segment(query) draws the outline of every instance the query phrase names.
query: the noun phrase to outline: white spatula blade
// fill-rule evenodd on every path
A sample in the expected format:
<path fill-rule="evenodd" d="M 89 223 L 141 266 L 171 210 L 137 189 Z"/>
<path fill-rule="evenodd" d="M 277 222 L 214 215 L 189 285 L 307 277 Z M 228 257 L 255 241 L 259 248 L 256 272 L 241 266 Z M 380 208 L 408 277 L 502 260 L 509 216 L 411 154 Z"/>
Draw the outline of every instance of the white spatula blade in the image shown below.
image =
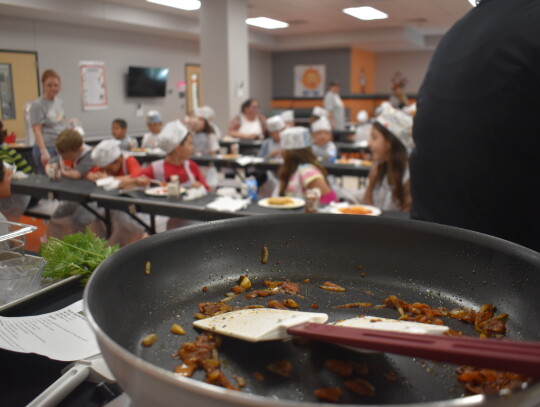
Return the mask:
<path fill-rule="evenodd" d="M 441 335 L 448 331 L 449 327 L 442 325 L 425 324 L 416 322 L 391 319 L 369 316 L 360 316 L 354 318 L 338 321 L 333 324 L 337 325 L 351 327 L 362 328 L 386 331 L 410 333 L 423 334 Z M 380 352 L 355 347 L 345 346 L 341 346 L 358 353 L 362 353 L 371 354 Z"/>
<path fill-rule="evenodd" d="M 410 333 L 427 334 L 436 335 L 443 334 L 449 330 L 449 326 L 441 325 L 427 324 L 410 321 L 383 318 L 371 316 L 362 316 L 335 322 L 335 325 L 388 331 Z"/>
<path fill-rule="evenodd" d="M 234 311 L 200 320 L 195 321 L 193 325 L 197 328 L 248 341 L 253 342 L 276 340 L 281 340 L 291 337 L 286 333 L 286 328 L 306 322 L 323 323 L 328 320 L 328 315 L 323 313 L 293 311 L 264 308 L 242 310 Z"/>

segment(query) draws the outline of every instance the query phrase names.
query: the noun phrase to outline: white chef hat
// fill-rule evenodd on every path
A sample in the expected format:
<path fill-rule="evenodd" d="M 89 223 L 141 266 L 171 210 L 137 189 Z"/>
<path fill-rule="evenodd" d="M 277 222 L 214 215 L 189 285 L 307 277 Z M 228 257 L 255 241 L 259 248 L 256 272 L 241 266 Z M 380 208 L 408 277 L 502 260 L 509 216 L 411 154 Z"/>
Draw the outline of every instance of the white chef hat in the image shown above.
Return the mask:
<path fill-rule="evenodd" d="M 147 114 L 147 124 L 151 124 L 160 123 L 162 122 L 162 119 L 159 111 L 155 110 L 149 110 Z"/>
<path fill-rule="evenodd" d="M 164 151 L 167 154 L 171 153 L 179 144 L 181 144 L 188 134 L 188 130 L 181 121 L 177 119 L 177 120 L 167 123 L 159 134 L 157 139 L 158 147 Z"/>
<path fill-rule="evenodd" d="M 203 106 L 194 108 L 194 115 L 197 116 L 204 118 L 206 121 L 210 121 L 214 116 L 215 114 L 214 109 L 207 105 Z"/>
<path fill-rule="evenodd" d="M 295 121 L 294 116 L 294 111 L 292 110 L 285 110 L 280 113 L 281 117 L 282 118 L 284 122 L 293 122 Z"/>
<path fill-rule="evenodd" d="M 402 111 L 410 115 L 410 116 L 414 116 L 416 113 L 417 107 L 416 102 L 415 102 L 411 104 L 402 108 Z"/>
<path fill-rule="evenodd" d="M 332 131 L 332 130 L 330 122 L 326 116 L 322 116 L 311 124 L 311 129 L 312 133 L 315 133 L 319 131 Z"/>
<path fill-rule="evenodd" d="M 393 108 L 389 103 L 381 105 L 381 113 L 377 116 L 376 121 L 392 133 L 403 145 L 408 150 L 412 148 L 412 131 L 413 121 L 412 117 L 400 110 Z"/>
<path fill-rule="evenodd" d="M 321 117 L 323 116 L 328 117 L 328 111 L 325 109 L 319 106 L 315 106 L 312 111 L 312 116 Z"/>
<path fill-rule="evenodd" d="M 283 118 L 279 115 L 275 115 L 267 119 L 266 124 L 267 122 L 267 128 L 269 132 L 278 132 L 284 129 L 285 127 L 285 123 Z"/>
<path fill-rule="evenodd" d="M 120 146 L 120 141 L 115 139 L 107 139 L 102 141 L 91 151 L 91 157 L 94 162 L 98 167 L 103 168 L 114 162 L 122 153 Z"/>
<path fill-rule="evenodd" d="M 311 138 L 308 129 L 305 127 L 298 127 L 291 127 L 287 128 L 280 133 L 280 145 L 283 150 L 293 150 L 307 148 L 311 146 Z"/>
<path fill-rule="evenodd" d="M 368 114 L 366 110 L 360 110 L 357 114 L 356 118 L 358 123 L 362 124 L 367 122 L 369 118 Z"/>
<path fill-rule="evenodd" d="M 379 116 L 385 108 L 389 106 L 392 107 L 391 103 L 388 101 L 384 101 L 374 110 L 375 116 Z"/>

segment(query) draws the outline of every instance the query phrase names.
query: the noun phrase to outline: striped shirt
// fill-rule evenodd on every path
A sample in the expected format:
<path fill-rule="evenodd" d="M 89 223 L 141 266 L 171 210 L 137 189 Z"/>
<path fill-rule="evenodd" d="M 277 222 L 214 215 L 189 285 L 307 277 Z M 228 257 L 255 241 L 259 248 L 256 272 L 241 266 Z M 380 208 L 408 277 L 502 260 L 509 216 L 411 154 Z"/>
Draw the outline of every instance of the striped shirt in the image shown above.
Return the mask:
<path fill-rule="evenodd" d="M 34 170 L 29 162 L 16 150 L 8 147 L 4 145 L 0 149 L 0 159 L 9 164 L 15 165 L 18 171 L 23 172 L 28 174 L 34 172 Z"/>

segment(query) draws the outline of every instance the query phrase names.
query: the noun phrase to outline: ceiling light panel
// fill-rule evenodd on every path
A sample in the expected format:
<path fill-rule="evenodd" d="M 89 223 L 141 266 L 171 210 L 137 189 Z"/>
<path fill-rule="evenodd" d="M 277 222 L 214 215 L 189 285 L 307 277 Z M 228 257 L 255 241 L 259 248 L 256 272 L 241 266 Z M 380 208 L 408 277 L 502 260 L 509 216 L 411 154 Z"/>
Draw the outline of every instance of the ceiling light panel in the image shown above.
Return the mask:
<path fill-rule="evenodd" d="M 161 5 L 189 11 L 196 10 L 200 9 L 201 5 L 200 0 L 145 0 L 148 2 Z"/>
<path fill-rule="evenodd" d="M 246 19 L 246 24 L 267 29 L 274 29 L 285 28 L 289 26 L 289 24 L 281 21 L 265 17 L 258 17 L 254 18 L 250 18 Z"/>
<path fill-rule="evenodd" d="M 388 18 L 388 14 L 369 6 L 365 6 L 363 7 L 358 7 L 346 8 L 342 10 L 345 14 L 351 15 L 356 18 L 363 20 L 371 20 L 384 19 Z"/>

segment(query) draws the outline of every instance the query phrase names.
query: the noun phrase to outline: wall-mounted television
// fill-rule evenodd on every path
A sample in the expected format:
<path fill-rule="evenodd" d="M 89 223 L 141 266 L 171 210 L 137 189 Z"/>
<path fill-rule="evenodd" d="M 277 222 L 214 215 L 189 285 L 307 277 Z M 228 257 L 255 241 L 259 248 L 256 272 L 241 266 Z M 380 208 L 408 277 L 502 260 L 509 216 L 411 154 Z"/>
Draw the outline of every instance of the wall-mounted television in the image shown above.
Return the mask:
<path fill-rule="evenodd" d="M 128 71 L 127 86 L 127 97 L 162 97 L 166 96 L 166 86 L 169 70 L 168 68 L 146 67 L 140 67 L 130 66 Z"/>

